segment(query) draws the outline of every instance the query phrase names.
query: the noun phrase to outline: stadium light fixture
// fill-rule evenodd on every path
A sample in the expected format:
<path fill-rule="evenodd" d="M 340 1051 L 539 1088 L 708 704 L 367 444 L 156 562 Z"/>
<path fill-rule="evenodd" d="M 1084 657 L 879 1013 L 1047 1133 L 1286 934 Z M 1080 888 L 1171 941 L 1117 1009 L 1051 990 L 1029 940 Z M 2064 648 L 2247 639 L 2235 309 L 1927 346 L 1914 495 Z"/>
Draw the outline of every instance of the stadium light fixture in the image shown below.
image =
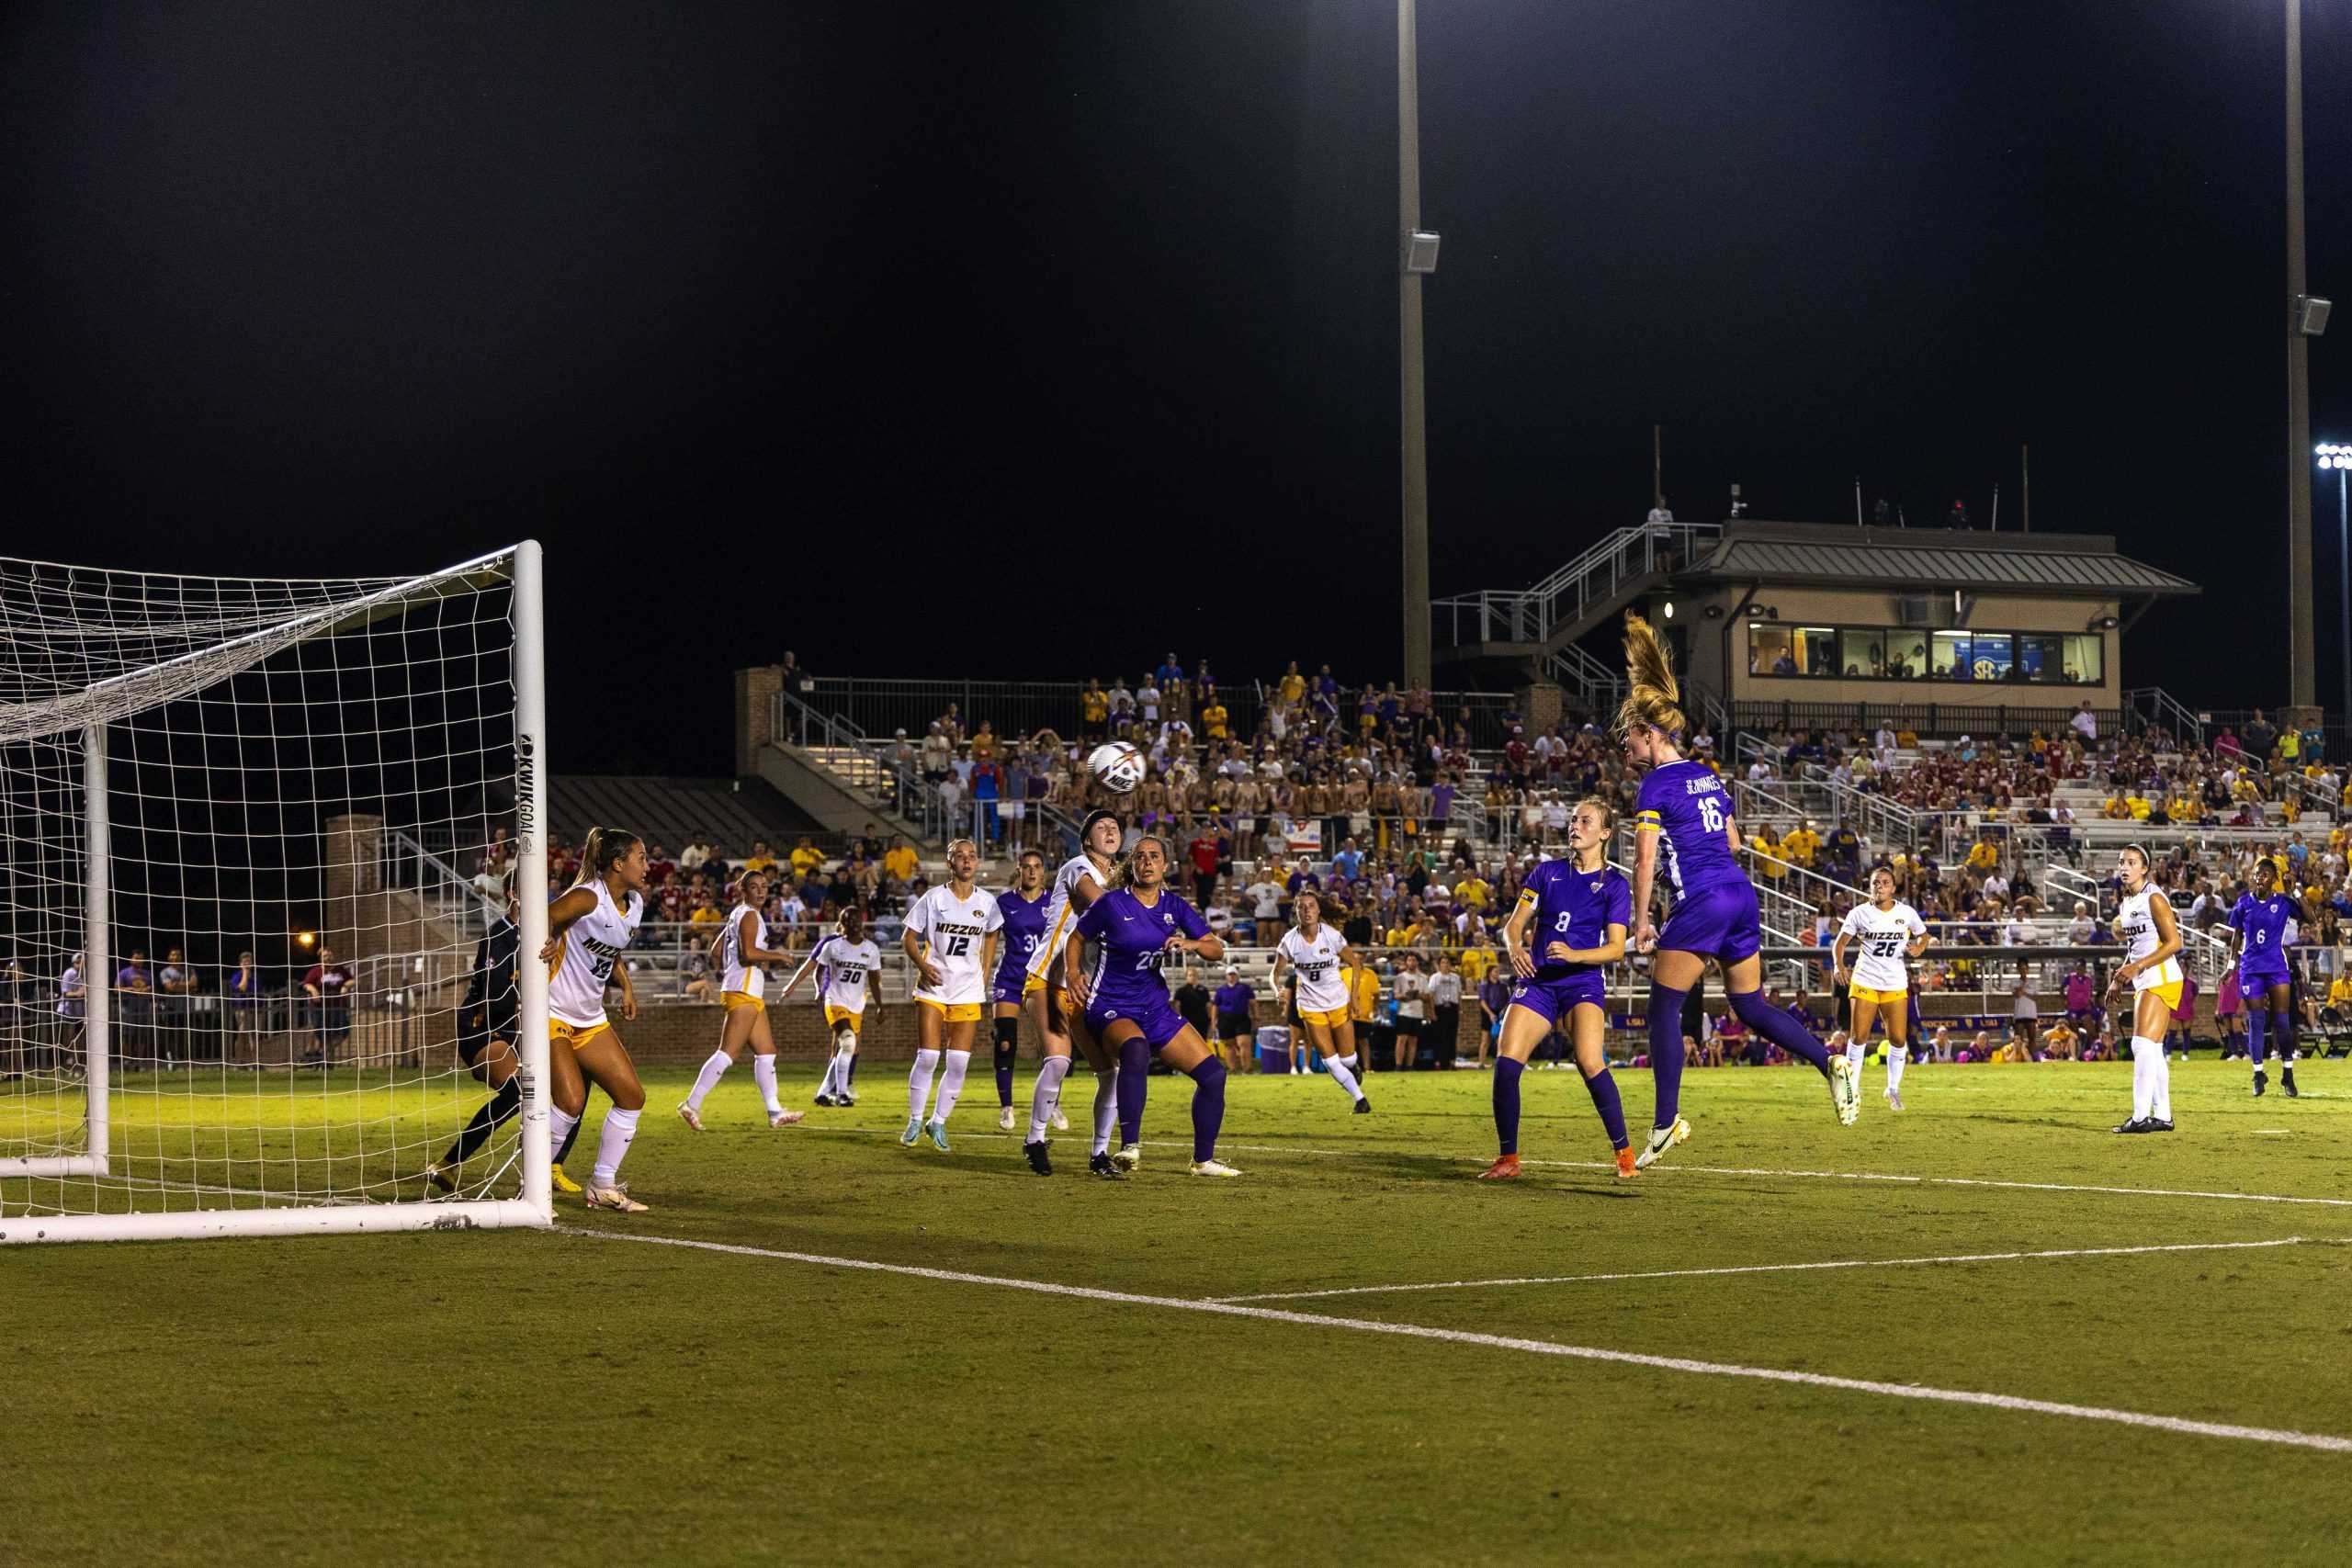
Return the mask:
<path fill-rule="evenodd" d="M 1673 619 L 1675 615 L 1675 605 L 1672 600 L 1664 601 L 1662 608 L 1663 617 L 1669 621 Z"/>

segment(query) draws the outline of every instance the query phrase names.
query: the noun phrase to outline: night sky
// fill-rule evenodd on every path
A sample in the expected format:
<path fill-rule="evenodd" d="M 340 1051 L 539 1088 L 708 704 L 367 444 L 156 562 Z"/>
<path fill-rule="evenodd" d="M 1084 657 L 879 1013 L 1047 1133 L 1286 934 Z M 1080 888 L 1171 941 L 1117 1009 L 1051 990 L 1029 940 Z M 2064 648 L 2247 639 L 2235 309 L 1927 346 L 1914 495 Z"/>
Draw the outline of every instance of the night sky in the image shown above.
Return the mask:
<path fill-rule="evenodd" d="M 168 570 L 299 576 L 411 571 L 535 535 L 550 547 L 554 746 L 560 769 L 728 771 L 729 670 L 793 649 L 820 674 L 1108 676 L 1174 646 L 1233 678 L 1329 660 L 1346 682 L 1397 674 L 1395 7 L 1385 2 L 441 6 L 15 4 L 0 13 L 0 299 L 12 410 L 0 425 L 7 553 Z M 1421 32 L 1424 222 L 1446 237 L 1427 296 L 1434 591 L 1524 583 L 1647 507 L 1651 423 L 1666 425 L 1668 497 L 1684 518 L 1718 517 L 1736 479 L 1760 517 L 1850 518 L 1855 477 L 1921 518 L 1961 497 L 2015 524 L 2018 443 L 2030 441 L 2036 529 L 2100 531 L 2209 590 L 2142 623 L 2125 669 L 2197 703 L 2274 702 L 2286 694 L 2282 8 L 2262 0 L 2082 4 L 1423 0 Z M 2352 0 L 2305 3 L 2311 288 L 2352 302 Z M 2314 439 L 2352 439 L 2351 312 L 2312 352 Z M 2321 693 L 2338 701 L 2334 486 L 2317 499 Z"/>

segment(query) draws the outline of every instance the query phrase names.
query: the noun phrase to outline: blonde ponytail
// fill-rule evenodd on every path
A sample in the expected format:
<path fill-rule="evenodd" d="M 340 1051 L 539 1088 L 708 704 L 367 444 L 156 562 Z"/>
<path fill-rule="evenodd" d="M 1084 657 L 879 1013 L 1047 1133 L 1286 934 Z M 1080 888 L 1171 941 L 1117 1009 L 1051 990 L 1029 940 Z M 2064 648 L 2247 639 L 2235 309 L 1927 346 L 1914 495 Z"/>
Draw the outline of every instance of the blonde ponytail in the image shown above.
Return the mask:
<path fill-rule="evenodd" d="M 592 827 L 586 836 L 577 886 L 601 880 L 616 863 L 627 857 L 631 848 L 639 841 L 639 837 L 627 829 L 610 827 Z"/>
<path fill-rule="evenodd" d="M 1623 731 L 1640 726 L 1661 732 L 1671 741 L 1679 742 L 1689 730 L 1688 721 L 1679 705 L 1679 690 L 1668 649 L 1655 629 L 1641 615 L 1630 612 L 1626 615 L 1624 639 L 1629 691 L 1618 713 L 1618 728 Z"/>

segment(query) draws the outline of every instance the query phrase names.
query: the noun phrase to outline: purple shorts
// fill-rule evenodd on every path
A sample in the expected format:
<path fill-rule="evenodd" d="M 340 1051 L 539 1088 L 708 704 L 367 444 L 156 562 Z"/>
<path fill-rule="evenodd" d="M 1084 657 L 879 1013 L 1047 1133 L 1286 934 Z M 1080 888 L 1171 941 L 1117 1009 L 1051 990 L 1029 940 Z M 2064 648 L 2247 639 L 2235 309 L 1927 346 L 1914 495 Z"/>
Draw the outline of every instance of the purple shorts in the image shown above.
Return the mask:
<path fill-rule="evenodd" d="M 1018 1004 L 1022 1003 L 1025 974 L 1024 970 L 1009 979 L 1000 974 L 989 987 L 992 1002 Z"/>
<path fill-rule="evenodd" d="M 2291 984 L 2290 977 L 2283 961 L 2278 960 L 2274 953 L 2273 962 L 2262 964 L 2240 964 L 2239 974 L 2241 994 L 2248 995 L 2269 987 Z"/>
<path fill-rule="evenodd" d="M 1588 1003 L 1606 1010 L 1603 973 L 1591 969 L 1555 979 L 1516 980 L 1511 987 L 1510 1005 L 1527 1009 L 1555 1024 L 1569 1017 L 1577 1004 Z"/>
<path fill-rule="evenodd" d="M 1676 904 L 1657 939 L 1658 949 L 1687 952 L 1715 957 L 1729 964 L 1755 955 L 1760 947 L 1758 905 L 1754 886 L 1744 878 L 1736 883 L 1724 883 L 1691 893 Z"/>
<path fill-rule="evenodd" d="M 1098 998 L 1091 998 L 1084 1014 L 1085 1022 L 1097 1040 L 1105 1040 L 1110 1025 L 1123 1020 L 1140 1025 L 1145 1041 L 1154 1051 L 1162 1047 L 1187 1025 L 1166 996 L 1138 1004 L 1114 1000 L 1106 1005 Z"/>

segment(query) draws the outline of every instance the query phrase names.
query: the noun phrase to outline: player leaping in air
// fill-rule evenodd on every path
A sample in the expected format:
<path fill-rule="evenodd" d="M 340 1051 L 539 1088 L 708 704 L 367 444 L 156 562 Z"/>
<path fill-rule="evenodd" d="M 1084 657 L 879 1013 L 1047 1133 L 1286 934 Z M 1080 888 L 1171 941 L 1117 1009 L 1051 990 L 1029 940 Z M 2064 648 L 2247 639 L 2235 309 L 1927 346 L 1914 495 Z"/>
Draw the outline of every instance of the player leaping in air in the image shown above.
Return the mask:
<path fill-rule="evenodd" d="M 1635 803 L 1636 858 L 1633 892 L 1634 949 L 1654 953 L 1646 1010 L 1656 1094 L 1655 1126 L 1634 1164 L 1645 1168 L 1690 1134 L 1678 1110 L 1685 1054 L 1680 1019 L 1684 1001 L 1711 956 L 1720 963 L 1733 1011 L 1745 1024 L 1825 1076 L 1839 1122 L 1853 1122 L 1859 1089 L 1842 1055 L 1835 1059 L 1804 1024 L 1761 995 L 1760 919 L 1756 890 L 1736 860 L 1740 841 L 1729 795 L 1713 769 L 1684 758 L 1680 747 L 1689 730 L 1667 648 L 1642 616 L 1627 615 L 1625 640 L 1630 690 L 1617 717 L 1626 758 L 1645 774 Z M 1651 901 L 1661 855 L 1677 899 L 1662 931 L 1653 923 Z"/>

